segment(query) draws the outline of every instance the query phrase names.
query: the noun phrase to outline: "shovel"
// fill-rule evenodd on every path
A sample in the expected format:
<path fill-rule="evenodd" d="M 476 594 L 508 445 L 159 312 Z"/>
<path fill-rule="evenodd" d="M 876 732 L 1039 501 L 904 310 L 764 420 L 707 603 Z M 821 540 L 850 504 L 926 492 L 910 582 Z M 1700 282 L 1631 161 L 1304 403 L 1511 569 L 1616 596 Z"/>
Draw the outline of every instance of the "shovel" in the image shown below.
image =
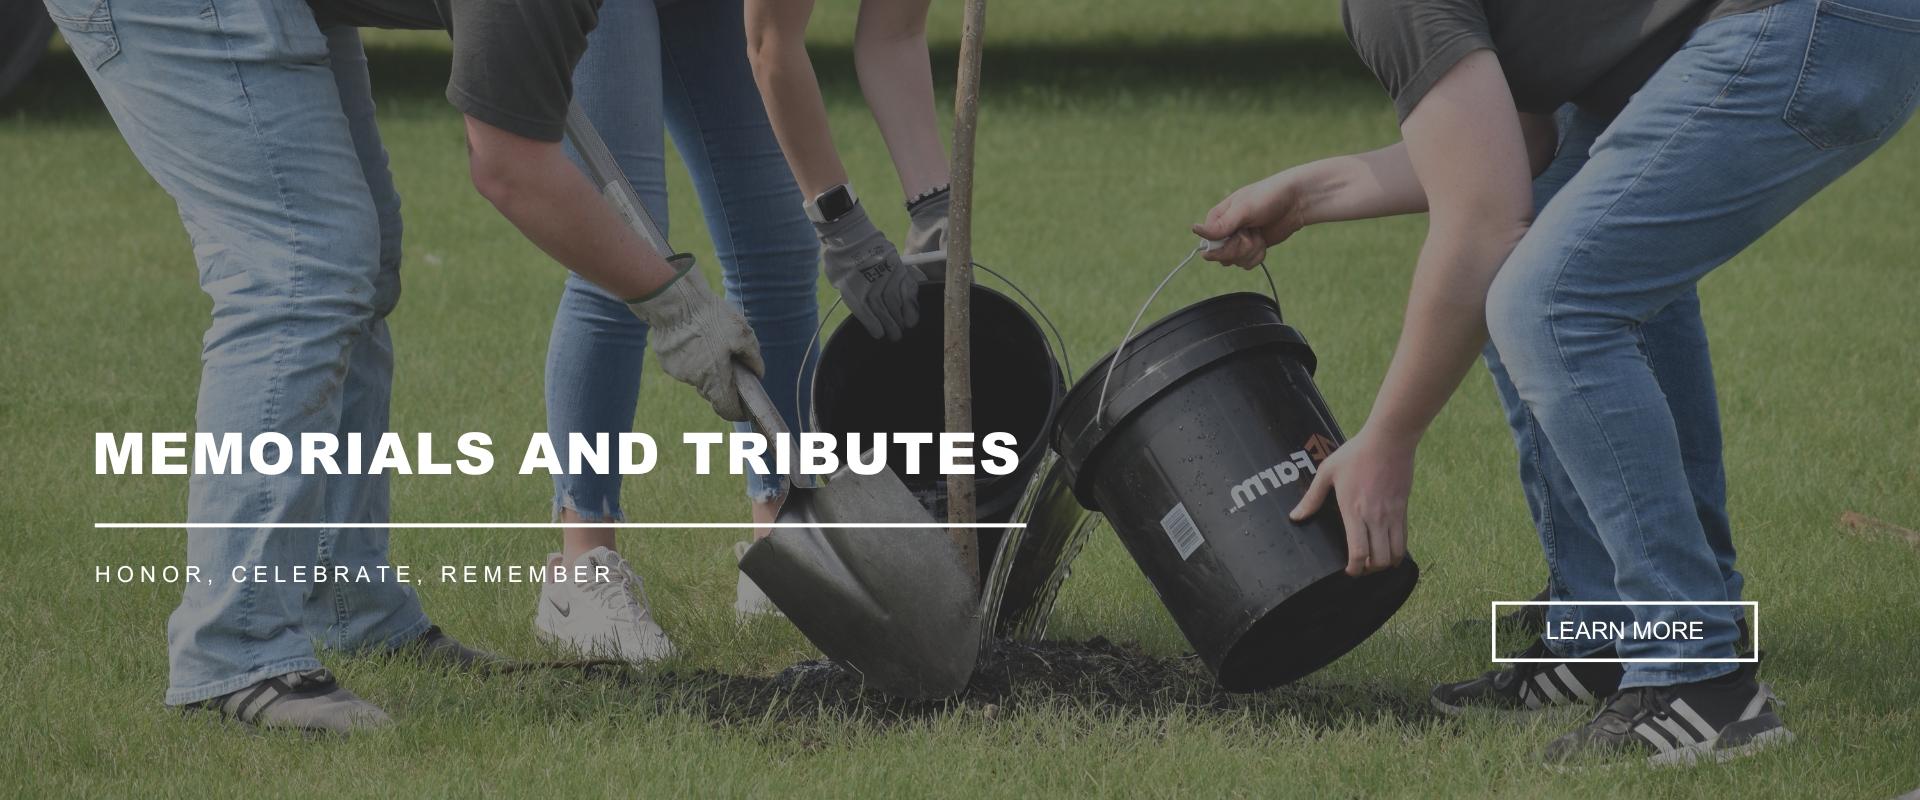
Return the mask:
<path fill-rule="evenodd" d="M 785 526 L 750 547 L 739 566 L 811 642 L 829 657 L 863 676 L 867 685 L 883 693 L 915 700 L 955 694 L 969 682 L 978 653 L 982 627 L 975 559 L 960 537 L 940 528 L 890 469 L 864 476 L 845 468 L 810 486 L 793 480 L 776 521 Z M 578 103 L 570 106 L 565 127 L 594 184 L 638 234 L 666 258 L 675 254 Z M 737 384 L 756 427 L 770 437 L 788 432 L 759 378 L 743 365 L 735 364 Z"/>
<path fill-rule="evenodd" d="M 827 656 L 860 675 L 870 688 L 910 700 L 952 696 L 969 683 L 978 654 L 982 628 L 978 587 L 972 575 L 974 559 L 948 531 L 939 527 L 893 471 L 864 476 L 844 467 L 816 485 L 806 487 L 793 480 L 776 521 L 782 525 L 748 549 L 739 566 L 800 631 Z M 741 393 L 759 429 L 770 436 L 785 433 L 785 425 L 756 377 L 738 365 Z"/>

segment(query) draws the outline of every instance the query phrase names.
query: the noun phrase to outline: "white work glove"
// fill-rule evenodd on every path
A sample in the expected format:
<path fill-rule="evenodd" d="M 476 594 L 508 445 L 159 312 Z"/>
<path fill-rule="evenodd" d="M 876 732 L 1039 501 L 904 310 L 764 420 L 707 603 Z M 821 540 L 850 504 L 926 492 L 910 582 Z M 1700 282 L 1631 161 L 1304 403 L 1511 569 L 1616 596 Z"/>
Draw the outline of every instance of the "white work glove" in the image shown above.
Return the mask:
<path fill-rule="evenodd" d="M 749 420 L 750 414 L 740 396 L 733 365 L 736 360 L 759 376 L 765 370 L 755 337 L 744 316 L 712 293 L 695 266 L 692 255 L 680 254 L 667 259 L 679 271 L 675 278 L 648 297 L 627 301 L 631 311 L 650 327 L 649 340 L 663 370 L 669 375 L 694 387 L 721 418 L 731 421 Z"/>
<path fill-rule="evenodd" d="M 913 327 L 919 321 L 918 290 L 925 277 L 918 268 L 901 264 L 898 252 L 869 219 L 863 207 L 856 205 L 841 218 L 815 225 L 822 247 L 822 259 L 826 276 L 839 292 L 850 310 L 873 338 L 902 339 L 904 329 Z"/>
<path fill-rule="evenodd" d="M 903 255 L 914 256 L 943 250 L 949 222 L 950 191 L 948 186 L 940 186 L 908 204 L 907 208 L 910 220 L 910 224 Z"/>

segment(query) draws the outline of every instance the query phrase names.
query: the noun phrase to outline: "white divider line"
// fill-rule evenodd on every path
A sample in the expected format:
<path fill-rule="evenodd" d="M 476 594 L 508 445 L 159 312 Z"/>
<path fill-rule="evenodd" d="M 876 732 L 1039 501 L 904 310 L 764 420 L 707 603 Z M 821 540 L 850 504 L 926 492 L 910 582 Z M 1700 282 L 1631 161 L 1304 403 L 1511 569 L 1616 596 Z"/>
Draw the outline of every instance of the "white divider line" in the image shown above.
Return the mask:
<path fill-rule="evenodd" d="M 473 523 L 451 522 L 335 523 L 197 523 L 95 522 L 94 529 L 133 530 L 223 530 L 280 529 L 550 529 L 577 528 L 600 529 L 741 529 L 764 528 L 775 529 L 798 528 L 871 529 L 1022 529 L 1028 526 L 1024 523 L 820 523 L 724 523 L 702 522 L 674 523 L 505 523 L 491 522 Z"/>

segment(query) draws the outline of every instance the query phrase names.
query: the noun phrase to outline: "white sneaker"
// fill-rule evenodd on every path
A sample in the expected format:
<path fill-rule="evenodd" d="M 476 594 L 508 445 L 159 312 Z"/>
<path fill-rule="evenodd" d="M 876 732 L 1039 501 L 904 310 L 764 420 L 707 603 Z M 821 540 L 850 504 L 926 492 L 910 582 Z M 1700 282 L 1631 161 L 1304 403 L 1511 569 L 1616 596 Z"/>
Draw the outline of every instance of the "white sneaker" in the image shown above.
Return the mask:
<path fill-rule="evenodd" d="M 782 613 L 744 571 L 739 571 L 734 608 L 737 622 L 744 623 L 750 621 L 755 617 L 765 615 L 782 616 Z M 734 543 L 734 552 L 737 562 L 742 559 L 751 546 L 749 542 L 742 541 Z"/>
<path fill-rule="evenodd" d="M 543 641 L 567 647 L 590 657 L 616 658 L 638 665 L 671 657 L 675 651 L 664 631 L 652 619 L 641 579 L 619 554 L 603 546 L 583 554 L 576 565 L 590 570 L 589 578 L 599 573 L 592 568 L 606 567 L 607 580 L 579 582 L 553 580 L 555 571 L 562 577 L 570 577 L 575 571 L 557 569 L 565 565 L 559 553 L 549 555 L 550 576 L 540 592 L 535 620 L 536 633 Z"/>

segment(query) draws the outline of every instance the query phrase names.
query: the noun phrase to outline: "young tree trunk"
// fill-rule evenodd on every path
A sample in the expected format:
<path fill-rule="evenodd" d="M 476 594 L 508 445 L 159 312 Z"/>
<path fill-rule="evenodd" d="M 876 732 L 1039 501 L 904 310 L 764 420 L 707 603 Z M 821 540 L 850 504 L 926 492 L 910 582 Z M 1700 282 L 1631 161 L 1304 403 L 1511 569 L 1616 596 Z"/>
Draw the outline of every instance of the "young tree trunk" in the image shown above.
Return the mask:
<path fill-rule="evenodd" d="M 970 373 L 970 291 L 972 284 L 971 223 L 974 182 L 974 162 L 985 11 L 985 0 L 967 0 L 959 56 L 952 152 L 949 229 L 945 244 L 947 259 L 945 282 L 945 421 L 948 432 L 971 432 L 972 400 Z M 974 475 L 948 475 L 948 521 L 952 523 L 977 522 Z M 967 558 L 969 569 L 978 570 L 977 535 L 971 529 L 951 529 Z"/>

